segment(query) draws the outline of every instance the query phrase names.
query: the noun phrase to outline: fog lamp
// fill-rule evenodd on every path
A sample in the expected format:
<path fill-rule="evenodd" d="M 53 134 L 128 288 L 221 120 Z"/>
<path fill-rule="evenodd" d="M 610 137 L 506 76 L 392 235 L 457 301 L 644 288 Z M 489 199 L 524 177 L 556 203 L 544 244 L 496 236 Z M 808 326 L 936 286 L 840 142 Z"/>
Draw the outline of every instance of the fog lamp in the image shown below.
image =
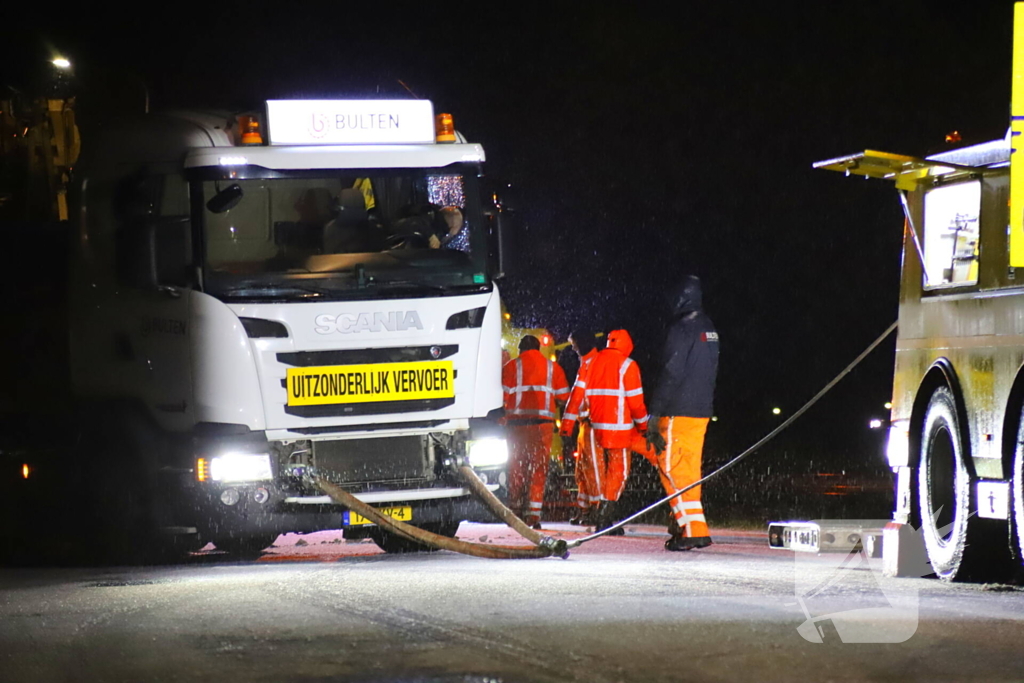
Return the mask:
<path fill-rule="evenodd" d="M 251 454 L 229 453 L 210 459 L 209 471 L 211 480 L 221 482 L 238 482 L 268 480 L 273 478 L 269 454 Z"/>
<path fill-rule="evenodd" d="M 238 490 L 234 489 L 226 489 L 221 493 L 220 498 L 222 503 L 228 506 L 232 506 L 238 503 L 240 499 L 240 494 Z"/>
<path fill-rule="evenodd" d="M 487 438 L 483 439 L 467 441 L 467 454 L 471 467 L 487 467 L 504 465 L 508 459 L 507 440 L 498 438 Z"/>

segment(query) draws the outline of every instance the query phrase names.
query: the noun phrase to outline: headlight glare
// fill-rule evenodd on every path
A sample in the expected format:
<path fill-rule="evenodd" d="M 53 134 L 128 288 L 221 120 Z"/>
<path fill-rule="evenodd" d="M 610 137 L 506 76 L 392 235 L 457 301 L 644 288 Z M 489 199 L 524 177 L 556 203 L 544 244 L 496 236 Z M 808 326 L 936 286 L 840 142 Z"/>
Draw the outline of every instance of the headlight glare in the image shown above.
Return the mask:
<path fill-rule="evenodd" d="M 467 442 L 467 452 L 470 464 L 474 467 L 484 467 L 504 465 L 508 459 L 507 440 L 498 438 L 485 438 Z"/>
<path fill-rule="evenodd" d="M 239 482 L 269 480 L 273 478 L 269 454 L 251 454 L 229 453 L 210 459 L 210 479 L 219 482 Z"/>

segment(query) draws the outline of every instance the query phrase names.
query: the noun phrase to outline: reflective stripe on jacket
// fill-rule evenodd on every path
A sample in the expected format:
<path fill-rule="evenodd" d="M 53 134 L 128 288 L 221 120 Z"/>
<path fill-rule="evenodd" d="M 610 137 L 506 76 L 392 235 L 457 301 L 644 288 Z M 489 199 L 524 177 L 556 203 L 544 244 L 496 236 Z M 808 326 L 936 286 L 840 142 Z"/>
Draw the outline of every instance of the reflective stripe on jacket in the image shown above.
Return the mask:
<path fill-rule="evenodd" d="M 598 443 L 605 448 L 629 448 L 633 438 L 633 429 L 644 433 L 649 418 L 645 404 L 639 366 L 628 356 L 634 346 L 626 330 L 616 330 L 609 334 L 608 348 L 600 352 L 590 365 L 586 380 L 585 399 L 589 407 L 591 425 L 595 431 Z"/>
<path fill-rule="evenodd" d="M 585 392 L 590 366 L 598 354 L 597 349 L 592 349 L 580 359 L 580 366 L 563 415 L 562 421 L 561 434 L 567 436 L 571 435 L 577 420 L 589 417 L 589 407 L 585 400 Z"/>
<path fill-rule="evenodd" d="M 541 352 L 536 350 L 526 350 L 516 359 L 506 364 L 502 370 L 502 382 L 504 394 L 504 406 L 507 419 L 526 418 L 543 419 L 552 421 L 556 419 L 556 399 L 560 404 L 567 398 L 569 391 L 564 372 L 560 366 L 545 358 Z"/>

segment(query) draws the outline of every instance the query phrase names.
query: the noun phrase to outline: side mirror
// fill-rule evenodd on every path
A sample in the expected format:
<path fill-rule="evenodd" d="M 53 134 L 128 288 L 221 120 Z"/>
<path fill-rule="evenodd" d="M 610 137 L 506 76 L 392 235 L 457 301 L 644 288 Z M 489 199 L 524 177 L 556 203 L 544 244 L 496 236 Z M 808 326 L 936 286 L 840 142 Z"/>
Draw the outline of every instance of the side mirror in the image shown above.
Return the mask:
<path fill-rule="evenodd" d="M 206 204 L 206 208 L 211 212 L 215 214 L 219 214 L 224 213 L 235 207 L 241 200 L 244 194 L 242 188 L 237 184 L 233 184 L 215 194 Z"/>
<path fill-rule="evenodd" d="M 162 286 L 188 287 L 192 285 L 190 267 L 192 263 L 191 230 L 189 216 L 154 217 L 127 224 L 117 233 L 116 264 L 120 281 L 131 286 L 146 289 L 153 289 Z"/>

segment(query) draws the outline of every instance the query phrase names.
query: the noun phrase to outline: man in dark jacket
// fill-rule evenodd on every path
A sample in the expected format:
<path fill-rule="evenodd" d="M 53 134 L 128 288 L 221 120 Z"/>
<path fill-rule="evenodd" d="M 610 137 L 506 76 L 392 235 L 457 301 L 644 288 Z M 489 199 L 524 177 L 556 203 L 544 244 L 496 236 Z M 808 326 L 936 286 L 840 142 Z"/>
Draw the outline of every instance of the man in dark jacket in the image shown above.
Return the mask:
<path fill-rule="evenodd" d="M 719 353 L 718 335 L 710 319 L 703 313 L 700 282 L 696 276 L 688 276 L 671 292 L 669 300 L 672 318 L 663 349 L 661 375 L 650 403 L 651 424 L 658 430 L 648 429 L 647 447 L 643 452 L 658 469 L 667 494 L 672 494 L 700 479 L 703 443 L 707 425 L 713 413 L 713 400 Z M 700 487 L 696 487 L 672 500 L 673 523 L 669 527 L 670 538 L 665 545 L 666 550 L 681 551 L 710 546 L 711 542 L 700 499 Z"/>

